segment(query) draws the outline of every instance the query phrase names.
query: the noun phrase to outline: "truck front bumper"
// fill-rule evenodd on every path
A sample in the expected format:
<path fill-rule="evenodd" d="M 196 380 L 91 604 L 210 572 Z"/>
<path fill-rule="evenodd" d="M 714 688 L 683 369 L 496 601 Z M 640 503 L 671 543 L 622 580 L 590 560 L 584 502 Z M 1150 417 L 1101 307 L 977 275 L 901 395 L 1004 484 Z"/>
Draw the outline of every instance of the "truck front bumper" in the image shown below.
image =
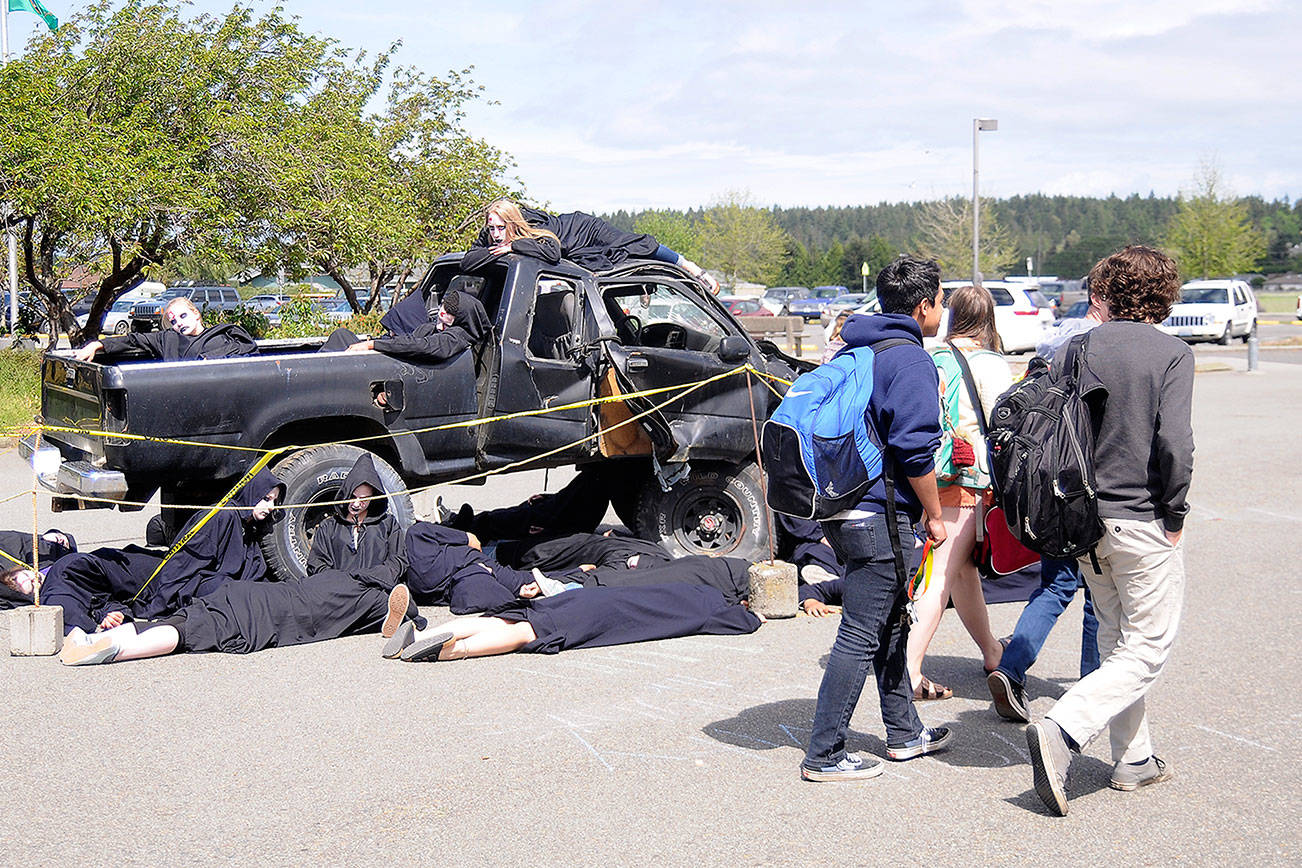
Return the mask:
<path fill-rule="evenodd" d="M 19 454 L 31 464 L 41 485 L 56 494 L 63 496 L 123 499 L 128 491 L 127 481 L 123 473 L 99 468 L 87 460 L 65 461 L 58 447 L 42 443 L 38 449 L 34 433 L 19 441 Z"/>

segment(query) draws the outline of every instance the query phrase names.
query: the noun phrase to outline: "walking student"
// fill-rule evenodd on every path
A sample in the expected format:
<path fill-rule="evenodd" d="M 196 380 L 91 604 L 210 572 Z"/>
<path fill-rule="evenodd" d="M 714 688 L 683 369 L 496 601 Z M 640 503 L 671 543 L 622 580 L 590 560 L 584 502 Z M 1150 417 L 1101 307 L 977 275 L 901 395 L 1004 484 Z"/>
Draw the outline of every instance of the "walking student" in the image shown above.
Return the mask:
<path fill-rule="evenodd" d="M 923 336 L 936 336 L 941 320 L 943 296 L 939 284 L 939 268 L 934 261 L 903 256 L 880 271 L 876 283 L 883 314 L 851 317 L 841 331 L 848 347 L 864 346 L 895 337 L 904 340 L 875 354 L 871 397 L 864 411 L 869 428 L 879 436 L 893 496 L 888 504 L 887 479 L 878 479 L 858 505 L 823 522 L 827 539 L 845 568 L 842 618 L 820 687 L 809 747 L 801 766 L 802 778 L 813 781 L 850 781 L 876 776 L 884 770 L 879 759 L 846 751 L 846 732 L 870 669 L 876 678 L 889 759 L 903 760 L 940 750 L 952 738 L 948 728 L 924 728 L 914 708 L 905 655 L 907 636 L 906 583 L 897 570 L 896 552 L 901 545 L 905 562 L 920 560 L 912 527 L 925 516 L 925 532 L 935 546 L 944 543 L 946 535 L 932 458 L 940 442 L 938 377 L 934 363 L 922 345 Z M 893 528 L 886 515 L 897 517 Z"/>
<path fill-rule="evenodd" d="M 1176 263 L 1159 251 L 1132 245 L 1094 265 L 1089 277 L 1091 289 L 1106 302 L 1112 319 L 1092 329 L 1085 350 L 1085 379 L 1106 389 L 1106 403 L 1092 405 L 1096 435 L 1094 458 L 1099 511 L 1105 531 L 1095 550 L 1101 573 L 1094 572 L 1087 557 L 1080 562 L 1099 621 L 1100 666 L 1064 694 L 1041 721 L 1026 728 L 1036 792 L 1052 813 L 1064 817 L 1068 811 L 1066 786 L 1071 759 L 1106 728 L 1110 730 L 1113 788 L 1128 791 L 1170 779 L 1166 764 L 1153 753 L 1144 700 L 1168 659 L 1179 624 L 1185 585 L 1182 538 L 1194 456 L 1191 415 L 1194 359 L 1187 344 L 1154 328 L 1165 318 L 1180 292 Z"/>

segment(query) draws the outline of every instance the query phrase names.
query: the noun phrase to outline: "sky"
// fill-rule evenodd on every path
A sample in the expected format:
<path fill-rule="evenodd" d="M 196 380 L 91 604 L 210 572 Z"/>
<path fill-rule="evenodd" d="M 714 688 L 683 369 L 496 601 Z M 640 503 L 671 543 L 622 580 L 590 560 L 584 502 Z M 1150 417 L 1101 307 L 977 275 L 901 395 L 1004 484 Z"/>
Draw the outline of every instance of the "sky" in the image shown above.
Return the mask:
<path fill-rule="evenodd" d="M 486 98 L 468 111 L 466 128 L 510 154 L 530 200 L 558 211 L 702 207 L 737 192 L 764 206 L 858 205 L 972 195 L 972 118 L 997 118 L 998 130 L 980 133 L 980 194 L 1171 195 L 1189 189 L 1201 165 L 1213 163 L 1231 192 L 1274 198 L 1302 196 L 1302 5 L 1294 0 L 940 0 L 839 2 L 548 0 L 281 1 L 304 29 L 374 53 L 401 39 L 397 61 L 435 75 L 472 66 Z M 20 48 L 40 24 L 32 14 L 10 15 L 11 45 Z M 54 14 L 64 17 L 86 4 L 44 0 Z M 225 11 L 231 4 L 196 0 L 197 11 Z"/>

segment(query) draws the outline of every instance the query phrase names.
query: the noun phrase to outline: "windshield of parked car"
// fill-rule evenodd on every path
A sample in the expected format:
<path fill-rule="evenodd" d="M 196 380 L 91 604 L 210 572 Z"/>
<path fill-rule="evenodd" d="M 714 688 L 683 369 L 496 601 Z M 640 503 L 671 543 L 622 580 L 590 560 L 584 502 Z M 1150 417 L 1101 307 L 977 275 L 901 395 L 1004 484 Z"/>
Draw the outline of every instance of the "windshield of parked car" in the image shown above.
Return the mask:
<path fill-rule="evenodd" d="M 1228 291 L 1223 288 L 1183 288 L 1181 292 L 1180 303 L 1189 303 L 1228 304 Z"/>

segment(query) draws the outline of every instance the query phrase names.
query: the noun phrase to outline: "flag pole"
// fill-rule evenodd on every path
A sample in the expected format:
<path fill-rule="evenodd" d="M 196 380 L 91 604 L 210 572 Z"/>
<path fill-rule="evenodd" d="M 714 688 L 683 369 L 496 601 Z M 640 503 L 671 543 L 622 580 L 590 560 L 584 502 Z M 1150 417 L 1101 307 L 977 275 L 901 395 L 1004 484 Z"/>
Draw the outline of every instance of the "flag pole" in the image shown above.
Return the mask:
<path fill-rule="evenodd" d="M 17 264 L 17 240 L 10 222 L 11 210 L 7 206 L 5 214 L 8 266 L 10 341 L 16 338 L 18 314 L 18 302 L 17 291 L 18 287 Z M 8 24 L 9 4 L 8 0 L 0 0 L 4 7 L 0 11 L 0 51 L 3 65 L 7 66 L 9 59 L 9 39 Z"/>

